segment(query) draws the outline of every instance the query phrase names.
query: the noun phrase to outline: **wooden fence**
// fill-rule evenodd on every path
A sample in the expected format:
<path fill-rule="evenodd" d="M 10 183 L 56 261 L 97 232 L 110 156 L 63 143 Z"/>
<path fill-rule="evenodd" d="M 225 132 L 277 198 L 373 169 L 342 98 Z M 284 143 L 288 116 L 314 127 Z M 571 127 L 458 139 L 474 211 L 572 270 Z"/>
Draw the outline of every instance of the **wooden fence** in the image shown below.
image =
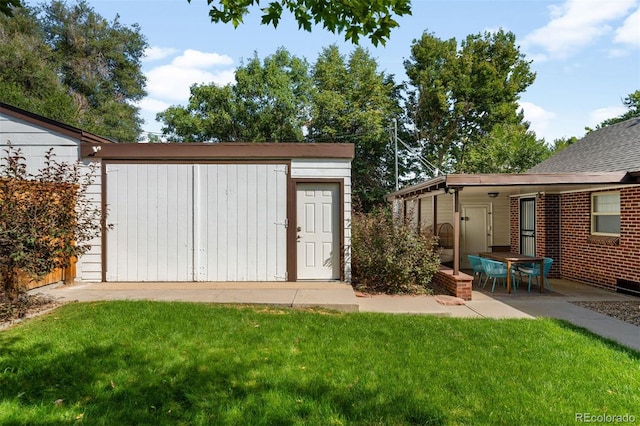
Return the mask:
<path fill-rule="evenodd" d="M 20 288 L 32 289 L 55 283 L 62 282 L 66 284 L 72 283 L 76 276 L 76 261 L 74 258 L 68 268 L 58 268 L 46 275 L 39 281 L 35 281 L 25 273 L 18 273 Z"/>

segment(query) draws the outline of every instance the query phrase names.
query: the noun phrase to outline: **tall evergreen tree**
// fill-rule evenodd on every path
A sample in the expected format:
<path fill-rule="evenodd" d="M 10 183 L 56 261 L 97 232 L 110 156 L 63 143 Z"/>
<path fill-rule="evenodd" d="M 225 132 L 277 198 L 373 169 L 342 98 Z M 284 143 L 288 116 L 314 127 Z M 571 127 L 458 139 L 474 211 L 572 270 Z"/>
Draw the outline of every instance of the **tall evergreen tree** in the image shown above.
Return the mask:
<path fill-rule="evenodd" d="M 141 120 L 138 108 L 131 103 L 141 100 L 146 94 L 144 87 L 146 80 L 141 70 L 141 59 L 147 46 L 146 40 L 137 24 L 127 27 L 120 24 L 118 15 L 110 22 L 98 14 L 83 0 L 69 7 L 64 1 L 55 0 L 40 9 L 40 24 L 45 35 L 45 40 L 52 50 L 52 63 L 59 75 L 64 86 L 68 88 L 80 113 L 78 126 L 98 134 L 125 142 L 134 142 L 141 132 Z"/>
<path fill-rule="evenodd" d="M 51 64 L 52 50 L 46 43 L 38 19 L 31 9 L 17 8 L 11 18 L 0 15 L 0 101 L 10 104 L 47 117 L 51 119 L 71 124 L 78 124 L 78 110 L 66 88 L 59 79 L 55 69 Z"/>
<path fill-rule="evenodd" d="M 355 144 L 355 157 L 352 164 L 353 195 L 360 207 L 365 210 L 370 209 L 373 205 L 384 201 L 384 194 L 393 189 L 394 175 L 393 160 L 394 154 L 390 143 L 389 128 L 392 119 L 400 115 L 398 92 L 392 78 L 377 70 L 377 62 L 364 48 L 356 48 L 346 59 L 334 45 L 323 50 L 314 66 L 313 73 L 315 88 L 313 97 L 312 118 L 308 127 L 308 140 L 316 142 L 351 142 Z"/>

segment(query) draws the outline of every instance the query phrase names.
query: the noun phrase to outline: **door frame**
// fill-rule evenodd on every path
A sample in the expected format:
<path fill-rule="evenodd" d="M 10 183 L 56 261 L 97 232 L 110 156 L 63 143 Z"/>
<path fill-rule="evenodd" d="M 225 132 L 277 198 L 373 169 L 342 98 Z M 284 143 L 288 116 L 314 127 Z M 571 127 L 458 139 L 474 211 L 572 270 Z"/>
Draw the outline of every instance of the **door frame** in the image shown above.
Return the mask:
<path fill-rule="evenodd" d="M 338 252 L 340 267 L 340 282 L 345 280 L 345 262 L 344 255 L 345 251 L 344 240 L 345 235 L 344 187 L 345 183 L 343 178 L 289 178 L 287 214 L 289 221 L 289 225 L 287 229 L 287 274 L 290 281 L 298 281 L 297 270 L 297 229 L 298 225 L 297 220 L 298 216 L 297 207 L 297 195 L 298 183 L 329 183 L 338 184 L 338 210 L 339 230 L 338 234 L 339 242 L 338 246 L 340 251 Z"/>
<path fill-rule="evenodd" d="M 518 199 L 518 233 L 519 253 L 524 254 L 523 251 L 524 247 L 523 246 L 523 210 L 525 207 L 525 203 L 532 203 L 532 212 L 531 210 L 533 221 L 533 230 L 527 230 L 533 232 L 533 236 L 529 237 L 533 239 L 533 247 L 534 253 L 529 255 L 535 256 L 537 251 L 537 200 L 535 196 L 531 197 L 522 197 Z"/>

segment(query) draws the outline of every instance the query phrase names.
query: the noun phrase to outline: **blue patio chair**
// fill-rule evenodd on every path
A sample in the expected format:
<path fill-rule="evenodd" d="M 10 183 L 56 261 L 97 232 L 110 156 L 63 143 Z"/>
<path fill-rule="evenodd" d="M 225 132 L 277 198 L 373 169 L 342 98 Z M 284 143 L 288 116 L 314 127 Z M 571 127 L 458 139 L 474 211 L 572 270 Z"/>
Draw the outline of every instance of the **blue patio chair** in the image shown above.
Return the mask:
<path fill-rule="evenodd" d="M 520 280 L 522 280 L 522 275 L 528 275 L 528 291 L 530 292 L 533 277 L 537 278 L 536 279 L 536 283 L 540 286 L 539 277 L 541 276 L 540 271 L 540 267 L 538 263 L 534 263 L 529 266 L 520 266 L 517 271 L 520 276 Z M 543 268 L 542 279 L 547 289 L 551 290 L 551 287 L 547 278 L 554 259 L 545 257 L 543 264 Z"/>
<path fill-rule="evenodd" d="M 478 280 L 478 285 L 480 285 L 482 280 L 482 276 L 484 275 L 484 269 L 482 265 L 481 258 L 480 256 L 471 255 L 467 255 L 470 263 L 473 270 L 473 281 L 475 281 L 477 276 Z"/>
<path fill-rule="evenodd" d="M 491 292 L 494 292 L 495 288 L 496 280 L 501 279 L 505 284 L 507 275 L 509 272 L 507 269 L 506 264 L 502 262 L 496 261 L 481 257 L 481 262 L 486 276 L 483 288 L 491 277 L 493 280 Z M 517 286 L 513 272 L 512 273 L 512 280 L 514 292 L 517 290 Z"/>

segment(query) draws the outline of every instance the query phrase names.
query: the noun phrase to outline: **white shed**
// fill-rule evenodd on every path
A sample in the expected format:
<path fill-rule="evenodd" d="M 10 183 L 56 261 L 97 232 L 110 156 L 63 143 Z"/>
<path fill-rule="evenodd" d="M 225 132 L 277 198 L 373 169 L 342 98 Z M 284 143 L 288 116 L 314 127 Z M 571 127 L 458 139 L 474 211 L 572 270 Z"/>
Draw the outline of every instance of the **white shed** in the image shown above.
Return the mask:
<path fill-rule="evenodd" d="M 350 280 L 350 223 L 351 189 L 350 170 L 354 149 L 352 144 L 242 143 L 196 144 L 117 144 L 68 126 L 45 119 L 40 123 L 31 114 L 0 103 L 0 134 L 2 143 L 28 148 L 29 161 L 37 167 L 38 163 L 33 147 L 37 145 L 42 153 L 50 146 L 56 146 L 57 159 L 99 162 L 101 173 L 94 192 L 103 209 L 105 222 L 100 240 L 95 242 L 93 249 L 78 262 L 78 281 L 255 281 Z"/>

